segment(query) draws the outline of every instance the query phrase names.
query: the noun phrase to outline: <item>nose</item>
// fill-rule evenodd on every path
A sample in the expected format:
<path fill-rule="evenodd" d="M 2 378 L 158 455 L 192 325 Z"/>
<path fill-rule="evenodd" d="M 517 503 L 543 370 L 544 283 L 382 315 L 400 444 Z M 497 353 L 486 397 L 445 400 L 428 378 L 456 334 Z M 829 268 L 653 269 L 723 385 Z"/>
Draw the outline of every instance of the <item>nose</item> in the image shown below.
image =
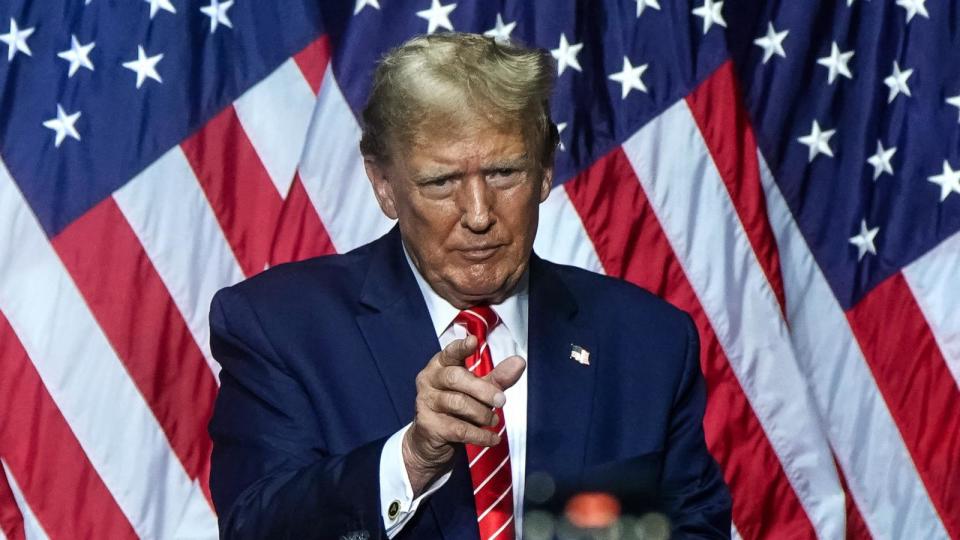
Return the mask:
<path fill-rule="evenodd" d="M 493 211 L 493 207 L 495 200 L 495 194 L 482 175 L 471 175 L 460 185 L 459 204 L 461 212 L 461 225 L 472 232 L 480 234 L 490 229 L 496 221 Z"/>

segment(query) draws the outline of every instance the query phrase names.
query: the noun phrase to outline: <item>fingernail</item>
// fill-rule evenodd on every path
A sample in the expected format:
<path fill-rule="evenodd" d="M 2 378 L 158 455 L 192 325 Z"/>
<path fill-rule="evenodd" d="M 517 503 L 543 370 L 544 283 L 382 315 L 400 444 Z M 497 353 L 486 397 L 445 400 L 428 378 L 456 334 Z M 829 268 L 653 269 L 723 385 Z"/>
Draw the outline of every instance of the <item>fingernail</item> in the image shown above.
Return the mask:
<path fill-rule="evenodd" d="M 499 416 L 495 414 L 494 414 L 490 425 L 493 426 L 494 426 L 498 425 L 499 421 Z"/>
<path fill-rule="evenodd" d="M 505 403 L 505 394 L 501 392 L 499 392 L 494 396 L 493 400 L 493 403 L 495 407 L 502 407 Z"/>

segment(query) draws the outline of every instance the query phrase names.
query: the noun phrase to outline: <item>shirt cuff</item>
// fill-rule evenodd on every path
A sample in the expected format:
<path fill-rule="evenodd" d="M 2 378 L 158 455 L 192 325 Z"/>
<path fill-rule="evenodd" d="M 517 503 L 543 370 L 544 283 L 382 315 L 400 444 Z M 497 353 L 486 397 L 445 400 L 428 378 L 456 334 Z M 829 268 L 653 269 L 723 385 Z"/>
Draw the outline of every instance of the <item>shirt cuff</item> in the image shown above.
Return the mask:
<path fill-rule="evenodd" d="M 380 501 L 382 518 L 388 538 L 393 538 L 412 517 L 423 500 L 443 486 L 451 476 L 452 471 L 447 472 L 436 480 L 419 496 L 414 499 L 412 488 L 403 459 L 402 450 L 402 443 L 404 435 L 412 424 L 407 424 L 387 440 L 382 450 L 379 469 L 380 475 Z"/>

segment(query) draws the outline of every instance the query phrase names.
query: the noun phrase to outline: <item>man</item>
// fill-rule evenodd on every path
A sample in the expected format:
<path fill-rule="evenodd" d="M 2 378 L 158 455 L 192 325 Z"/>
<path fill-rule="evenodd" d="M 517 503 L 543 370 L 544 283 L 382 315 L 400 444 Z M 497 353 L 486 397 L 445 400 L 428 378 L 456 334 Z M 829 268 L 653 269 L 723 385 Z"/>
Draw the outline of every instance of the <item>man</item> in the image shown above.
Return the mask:
<path fill-rule="evenodd" d="M 520 537 L 525 512 L 536 503 L 558 501 L 579 489 L 599 489 L 616 494 L 627 511 L 665 511 L 676 537 L 728 537 L 730 504 L 725 485 L 705 447 L 701 425 L 705 399 L 696 332 L 688 316 L 630 284 L 541 260 L 531 253 L 541 204 L 549 194 L 557 132 L 548 115 L 553 68 L 548 54 L 462 33 L 417 37 L 388 54 L 378 67 L 363 121 L 362 153 L 373 190 L 383 212 L 399 224 L 387 235 L 350 253 L 280 266 L 217 294 L 211 307 L 212 350 L 222 365 L 222 385 L 210 427 L 214 448 L 211 486 L 224 538 L 390 538 L 503 539 Z"/>

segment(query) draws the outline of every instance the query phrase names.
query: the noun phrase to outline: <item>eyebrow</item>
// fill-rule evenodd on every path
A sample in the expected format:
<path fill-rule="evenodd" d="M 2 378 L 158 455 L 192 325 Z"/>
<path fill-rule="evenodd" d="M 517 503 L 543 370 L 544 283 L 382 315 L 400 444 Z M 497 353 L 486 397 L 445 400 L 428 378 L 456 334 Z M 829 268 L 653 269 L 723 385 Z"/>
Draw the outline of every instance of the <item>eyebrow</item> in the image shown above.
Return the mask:
<path fill-rule="evenodd" d="M 464 174 L 458 170 L 453 172 L 445 173 L 440 172 L 430 173 L 415 176 L 413 180 L 417 184 L 423 184 L 445 180 L 451 180 L 460 177 Z"/>
<path fill-rule="evenodd" d="M 528 155 L 525 153 L 517 157 L 511 158 L 500 159 L 484 165 L 479 169 L 482 173 L 486 174 L 504 169 L 509 169 L 524 170 L 528 164 Z M 418 184 L 422 184 L 459 178 L 465 174 L 460 170 L 456 170 L 445 172 L 439 167 L 432 170 L 429 169 L 424 173 L 414 176 L 413 181 Z"/>
<path fill-rule="evenodd" d="M 503 169 L 515 169 L 522 170 L 528 165 L 528 158 L 525 154 L 517 158 L 507 159 L 494 162 L 481 168 L 482 172 L 486 173 Z"/>

